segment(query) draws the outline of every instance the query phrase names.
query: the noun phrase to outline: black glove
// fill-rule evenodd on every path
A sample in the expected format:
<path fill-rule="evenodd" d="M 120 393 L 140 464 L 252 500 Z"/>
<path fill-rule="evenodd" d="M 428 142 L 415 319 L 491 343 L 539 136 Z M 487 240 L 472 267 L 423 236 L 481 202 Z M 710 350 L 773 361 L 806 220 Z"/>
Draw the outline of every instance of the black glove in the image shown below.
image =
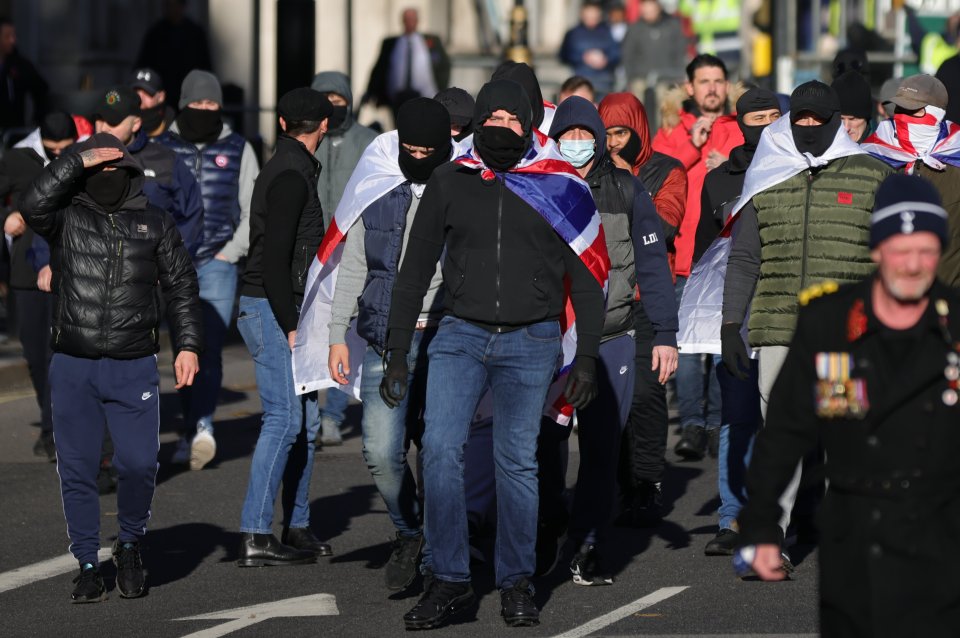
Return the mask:
<path fill-rule="evenodd" d="M 740 333 L 740 324 L 726 323 L 721 325 L 721 341 L 722 361 L 730 373 L 740 380 L 747 380 L 750 367 L 750 360 L 744 343 Z"/>
<path fill-rule="evenodd" d="M 407 381 L 409 373 L 407 362 L 407 351 L 400 349 L 391 349 L 384 354 L 384 374 L 379 388 L 380 396 L 388 407 L 392 409 L 397 407 L 407 394 L 408 385 Z"/>
<path fill-rule="evenodd" d="M 574 359 L 568 377 L 564 392 L 567 402 L 575 409 L 580 410 L 584 408 L 597 396 L 598 392 L 596 377 L 596 359 L 591 357 L 578 355 Z"/>

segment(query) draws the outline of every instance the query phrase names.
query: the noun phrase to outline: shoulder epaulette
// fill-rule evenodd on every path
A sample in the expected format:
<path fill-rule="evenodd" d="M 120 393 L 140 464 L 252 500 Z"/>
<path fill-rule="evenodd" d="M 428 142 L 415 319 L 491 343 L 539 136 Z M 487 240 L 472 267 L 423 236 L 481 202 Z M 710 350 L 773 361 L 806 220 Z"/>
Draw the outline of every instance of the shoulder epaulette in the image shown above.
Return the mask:
<path fill-rule="evenodd" d="M 816 284 L 812 285 L 800 291 L 798 295 L 798 299 L 801 306 L 805 306 L 813 299 L 818 298 L 824 295 L 835 293 L 839 288 L 839 284 L 835 281 L 831 280 L 827 280 Z"/>

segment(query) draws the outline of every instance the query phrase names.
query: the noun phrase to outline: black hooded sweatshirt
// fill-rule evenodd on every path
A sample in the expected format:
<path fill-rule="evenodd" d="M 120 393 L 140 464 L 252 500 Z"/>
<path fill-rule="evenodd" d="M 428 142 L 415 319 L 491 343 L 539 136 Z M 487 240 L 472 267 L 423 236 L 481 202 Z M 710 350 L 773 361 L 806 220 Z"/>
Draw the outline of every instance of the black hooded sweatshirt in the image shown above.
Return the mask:
<path fill-rule="evenodd" d="M 597 357 L 604 320 L 604 297 L 602 288 L 581 260 L 540 214 L 504 185 L 503 173 L 494 173 L 494 179 L 484 180 L 480 171 L 449 162 L 432 172 L 411 229 L 405 256 L 394 286 L 389 321 L 388 349 L 409 350 L 412 334 L 428 284 L 444 249 L 446 253 L 443 269 L 447 313 L 493 332 L 512 331 L 531 324 L 560 318 L 564 308 L 564 276 L 570 276 L 570 293 L 576 314 L 579 355 Z M 475 131 L 498 108 L 516 114 L 529 141 L 532 122 L 530 105 L 521 87 L 512 82 L 502 81 L 487 84 L 478 95 L 474 117 Z"/>

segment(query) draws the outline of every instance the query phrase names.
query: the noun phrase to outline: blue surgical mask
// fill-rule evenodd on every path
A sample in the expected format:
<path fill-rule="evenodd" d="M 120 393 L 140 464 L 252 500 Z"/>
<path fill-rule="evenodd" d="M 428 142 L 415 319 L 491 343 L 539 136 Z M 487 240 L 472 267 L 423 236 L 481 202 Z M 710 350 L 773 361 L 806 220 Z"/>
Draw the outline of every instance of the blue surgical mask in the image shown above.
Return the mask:
<path fill-rule="evenodd" d="M 594 157 L 595 151 L 595 140 L 560 140 L 559 145 L 560 151 L 564 158 L 577 168 L 583 167 Z"/>

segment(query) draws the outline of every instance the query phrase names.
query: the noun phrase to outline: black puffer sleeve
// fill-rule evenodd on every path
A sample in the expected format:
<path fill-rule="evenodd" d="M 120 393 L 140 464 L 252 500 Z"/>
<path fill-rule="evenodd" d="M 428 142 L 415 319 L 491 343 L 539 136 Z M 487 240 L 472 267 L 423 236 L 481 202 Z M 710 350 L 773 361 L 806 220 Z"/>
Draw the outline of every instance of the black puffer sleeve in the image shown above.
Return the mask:
<path fill-rule="evenodd" d="M 48 239 L 55 237 L 60 230 L 62 219 L 60 212 L 68 202 L 68 197 L 73 193 L 75 181 L 83 175 L 83 161 L 78 153 L 65 153 L 58 159 L 49 164 L 28 187 L 21 201 L 21 212 L 27 224 L 38 234 Z"/>
<path fill-rule="evenodd" d="M 157 261 L 160 285 L 167 305 L 168 320 L 174 328 L 177 341 L 175 345 L 177 352 L 188 351 L 198 353 L 202 351 L 203 340 L 201 310 L 197 276 L 193 264 L 172 216 L 163 212 L 163 235 L 157 250 Z"/>

